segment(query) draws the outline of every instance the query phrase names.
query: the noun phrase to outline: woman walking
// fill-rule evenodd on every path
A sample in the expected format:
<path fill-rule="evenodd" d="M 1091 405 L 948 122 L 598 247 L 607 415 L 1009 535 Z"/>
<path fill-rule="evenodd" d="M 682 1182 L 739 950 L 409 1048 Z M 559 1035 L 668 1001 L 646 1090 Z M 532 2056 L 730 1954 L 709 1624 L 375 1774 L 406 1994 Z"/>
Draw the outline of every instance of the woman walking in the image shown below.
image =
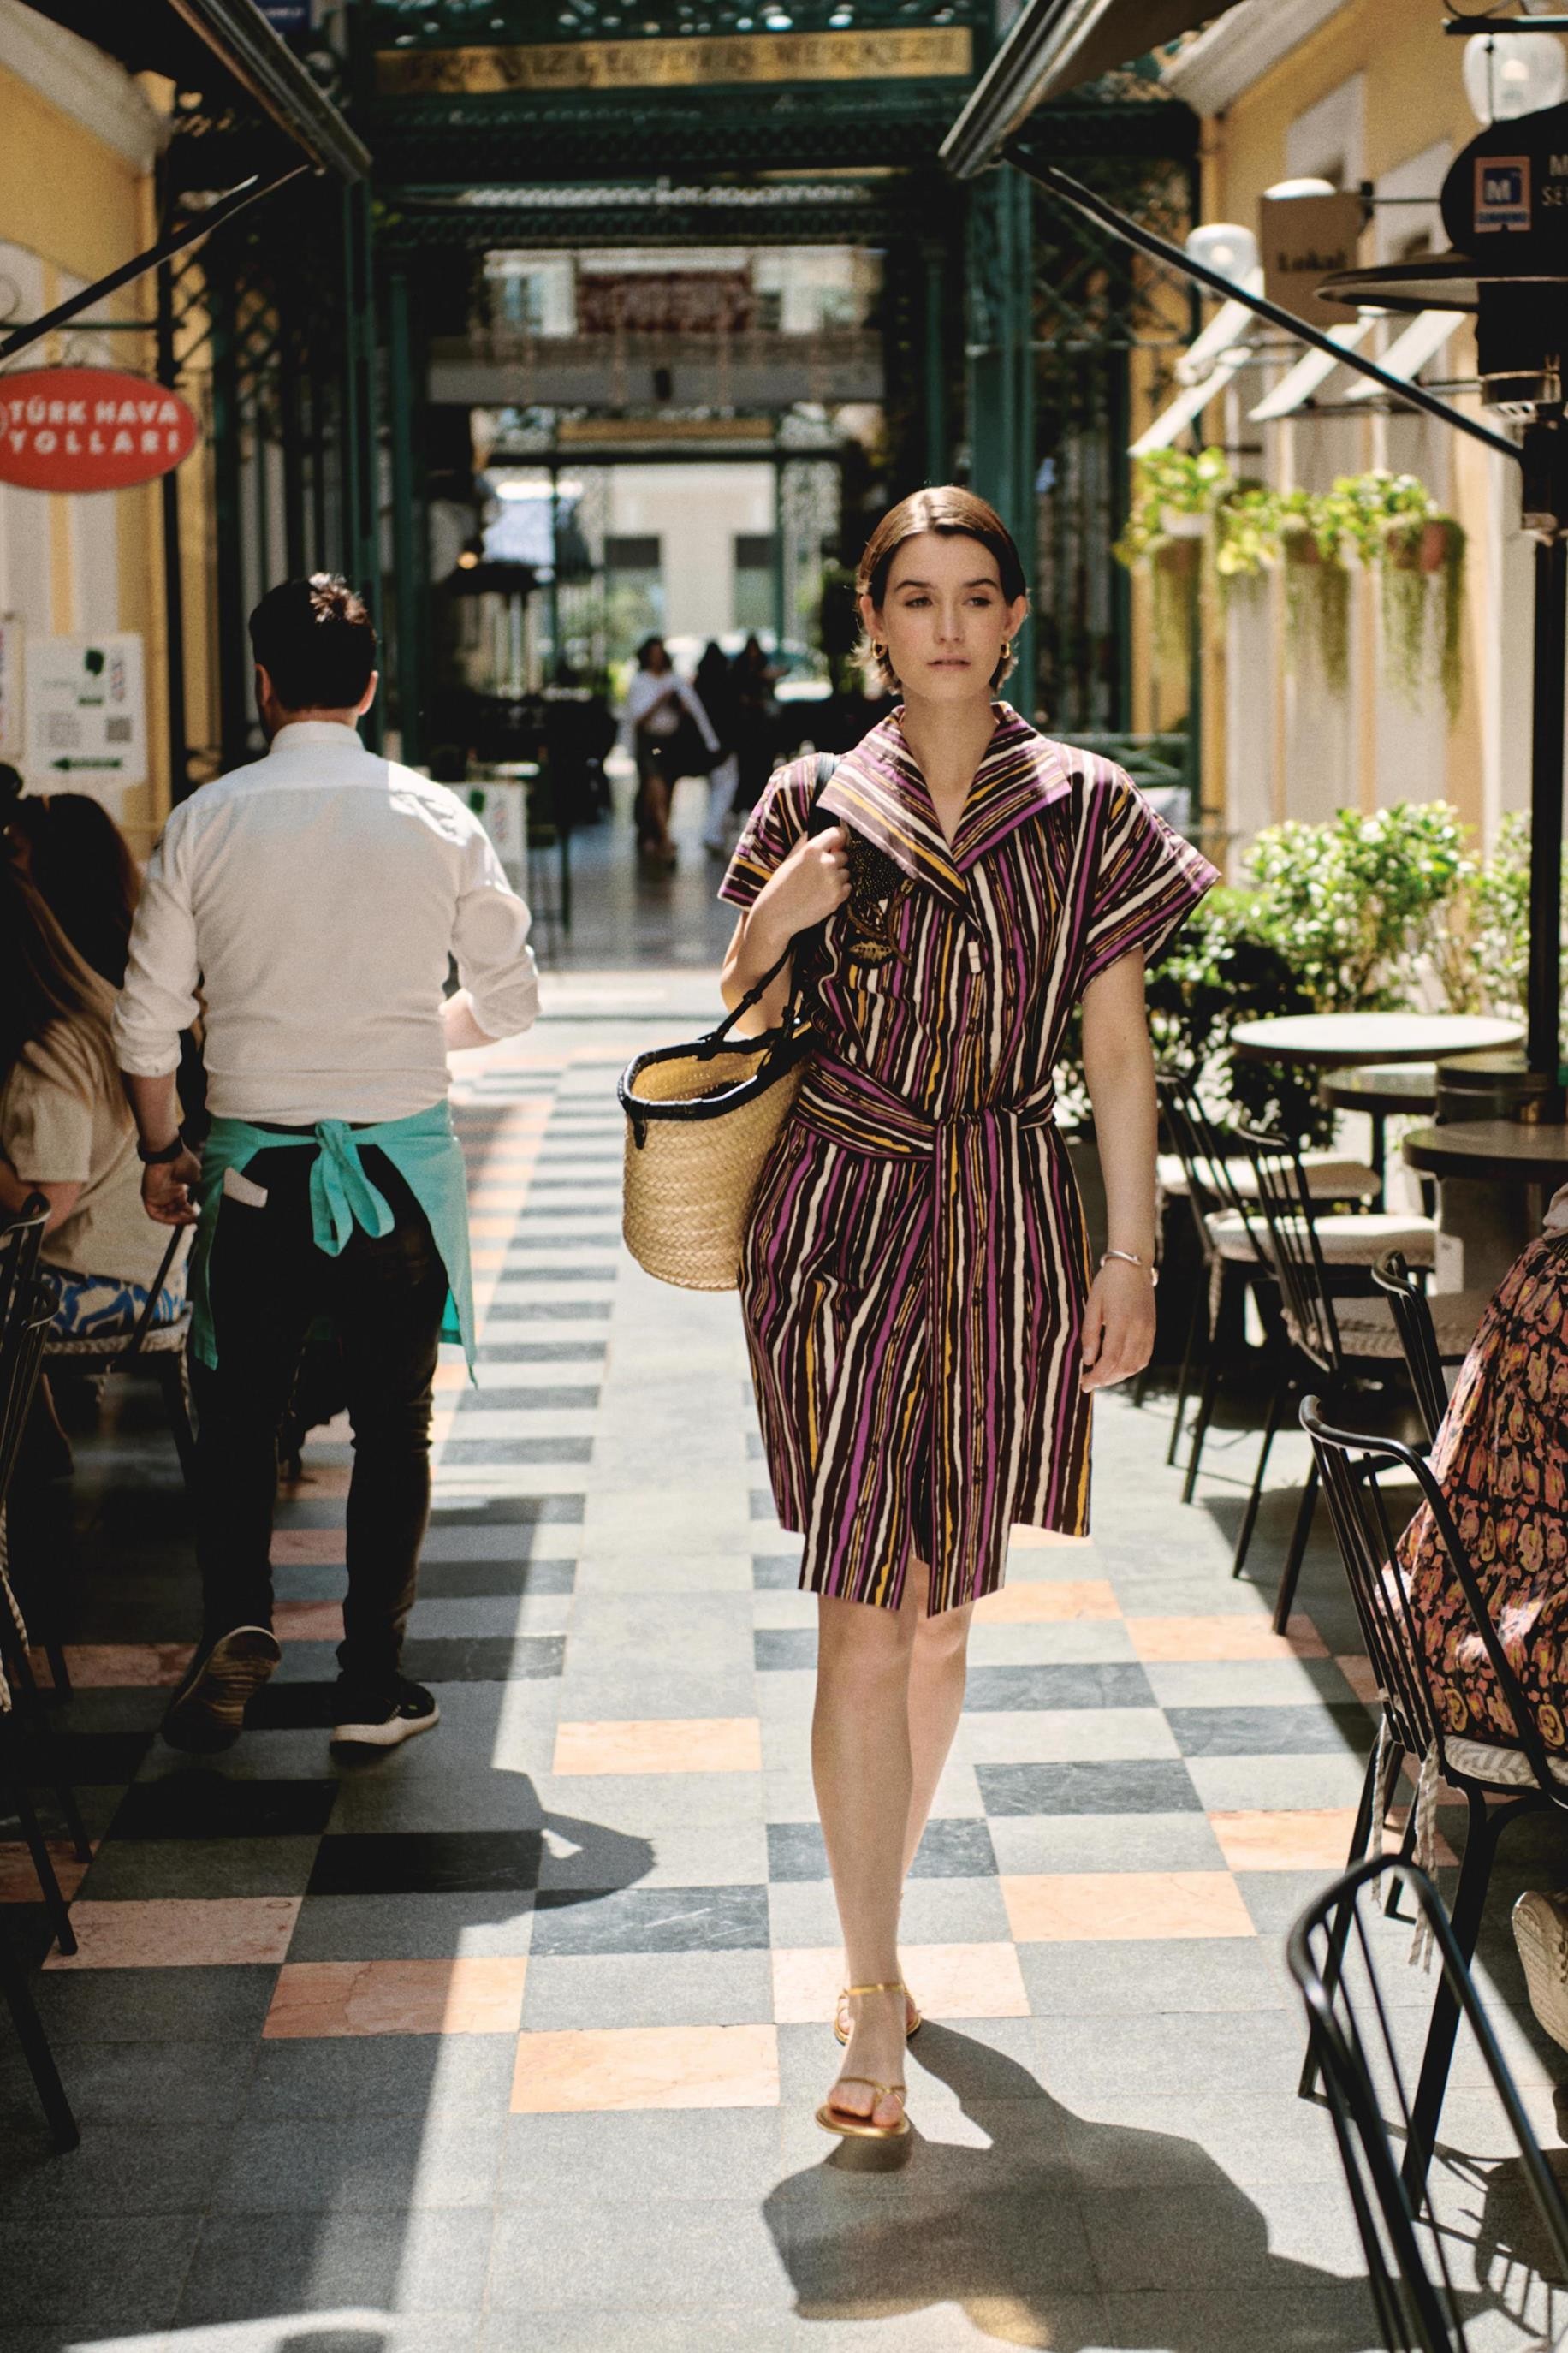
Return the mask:
<path fill-rule="evenodd" d="M 694 688 L 675 671 L 662 637 L 647 638 L 637 649 L 638 667 L 628 687 L 626 712 L 637 768 L 638 788 L 635 812 L 639 851 L 657 864 L 668 868 L 676 863 L 676 851 L 668 828 L 674 789 L 682 774 L 697 773 L 697 762 L 718 756 L 719 743 Z"/>
<path fill-rule="evenodd" d="M 807 932 L 815 1047 L 795 1112 L 762 1177 L 747 1238 L 740 1287 L 778 1517 L 805 1538 L 801 1586 L 819 1596 L 819 1656 L 812 1766 L 848 1965 L 837 2026 L 847 2053 L 817 2121 L 836 2133 L 882 2137 L 905 2133 L 902 2043 L 920 2021 L 898 1959 L 900 1899 L 961 1713 L 972 1605 L 1002 1584 L 1011 1525 L 1087 1532 L 1090 1393 L 1140 1369 L 1153 1341 L 1155 1093 L 1143 999 L 1143 963 L 1216 879 L 1205 860 L 1163 825 L 1118 768 L 1048 740 L 995 697 L 1028 606 L 1018 553 L 995 512 L 967 490 L 917 492 L 888 514 L 864 553 L 858 585 L 872 674 L 903 701 L 847 754 L 818 795 L 811 758 L 777 773 L 740 843 L 721 893 L 742 911 L 723 974 L 731 1005 Z M 1066 1149 L 1052 1123 L 1052 1063 L 1075 1002 L 1106 1186 L 1110 1246 L 1092 1273 Z M 785 970 L 752 1018 L 780 1018 L 791 976 Z"/>

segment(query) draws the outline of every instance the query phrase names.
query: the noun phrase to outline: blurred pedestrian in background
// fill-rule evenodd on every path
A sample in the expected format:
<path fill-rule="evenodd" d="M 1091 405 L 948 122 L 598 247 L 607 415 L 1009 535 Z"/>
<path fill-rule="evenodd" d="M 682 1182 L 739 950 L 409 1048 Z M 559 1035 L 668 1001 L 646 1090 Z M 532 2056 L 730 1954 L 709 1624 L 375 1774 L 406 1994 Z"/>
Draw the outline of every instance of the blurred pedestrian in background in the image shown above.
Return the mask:
<path fill-rule="evenodd" d="M 682 776 L 708 773 L 720 744 L 695 688 L 675 671 L 662 637 L 651 636 L 637 649 L 638 667 L 628 689 L 626 715 L 637 767 L 638 789 L 635 813 L 639 849 L 655 864 L 670 868 L 677 860 L 668 827 L 674 786 Z"/>
<path fill-rule="evenodd" d="M 739 784 L 740 769 L 737 744 L 738 700 L 731 666 L 716 639 L 709 639 L 694 677 L 696 692 L 718 740 L 719 754 L 710 772 L 710 792 L 704 846 L 712 856 L 727 856 L 731 846 L 731 823 Z"/>

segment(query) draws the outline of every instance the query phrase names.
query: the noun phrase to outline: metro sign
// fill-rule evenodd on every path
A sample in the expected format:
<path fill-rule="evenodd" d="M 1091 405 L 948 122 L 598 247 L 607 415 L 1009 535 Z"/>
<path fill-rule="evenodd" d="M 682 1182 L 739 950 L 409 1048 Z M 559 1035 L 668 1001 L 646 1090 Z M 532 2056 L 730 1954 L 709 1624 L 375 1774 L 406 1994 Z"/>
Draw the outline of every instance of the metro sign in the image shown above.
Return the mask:
<path fill-rule="evenodd" d="M 120 370 L 65 365 L 0 375 L 0 483 L 56 493 L 113 491 L 146 483 L 174 469 L 194 449 L 201 435 L 197 417 L 184 399 L 157 383 Z"/>

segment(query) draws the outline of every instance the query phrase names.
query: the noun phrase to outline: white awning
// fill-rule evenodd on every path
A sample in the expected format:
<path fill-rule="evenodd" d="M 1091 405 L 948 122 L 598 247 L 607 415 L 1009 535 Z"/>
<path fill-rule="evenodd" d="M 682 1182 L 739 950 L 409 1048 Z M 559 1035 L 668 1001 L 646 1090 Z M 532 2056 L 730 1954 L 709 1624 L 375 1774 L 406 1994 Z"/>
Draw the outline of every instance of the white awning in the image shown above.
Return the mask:
<path fill-rule="evenodd" d="M 1199 417 L 1211 400 L 1225 389 L 1250 355 L 1246 345 L 1237 343 L 1223 354 L 1210 374 L 1200 383 L 1183 391 L 1131 446 L 1131 455 L 1137 458 L 1171 446 L 1180 433 Z"/>
<path fill-rule="evenodd" d="M 1184 385 L 1195 385 L 1205 379 L 1217 359 L 1232 347 L 1249 340 L 1261 323 L 1257 313 L 1243 302 L 1233 300 L 1223 301 L 1212 319 L 1174 364 L 1177 380 Z M 1264 293 L 1264 270 L 1258 265 L 1240 282 L 1248 292 L 1258 295 Z"/>
<path fill-rule="evenodd" d="M 1333 355 L 1310 347 L 1269 394 L 1248 412 L 1250 422 L 1276 421 L 1295 412 L 1334 371 L 1338 364 Z M 1371 318 L 1357 318 L 1328 331 L 1331 341 L 1342 350 L 1354 350 L 1365 337 L 1372 324 Z M 1378 388 L 1368 379 L 1363 379 L 1372 390 Z"/>
<path fill-rule="evenodd" d="M 1411 381 L 1426 362 L 1435 357 L 1456 328 L 1464 322 L 1468 313 L 1449 311 L 1427 311 L 1419 313 L 1381 356 L 1381 365 L 1388 372 Z M 1359 377 L 1345 397 L 1352 402 L 1376 396 L 1382 388 L 1371 378 Z"/>

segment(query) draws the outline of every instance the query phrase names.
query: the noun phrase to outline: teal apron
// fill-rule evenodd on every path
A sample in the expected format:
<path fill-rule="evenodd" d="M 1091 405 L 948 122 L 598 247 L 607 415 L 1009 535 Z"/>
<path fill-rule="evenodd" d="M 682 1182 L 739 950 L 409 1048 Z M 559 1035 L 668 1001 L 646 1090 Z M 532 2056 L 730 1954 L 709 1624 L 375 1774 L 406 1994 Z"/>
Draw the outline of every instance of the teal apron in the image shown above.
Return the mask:
<path fill-rule="evenodd" d="M 218 1357 L 206 1278 L 226 1170 L 242 1174 L 258 1153 L 307 1145 L 318 1154 L 310 1173 L 310 1195 L 314 1244 L 330 1257 L 340 1254 L 356 1226 L 375 1238 L 386 1235 L 395 1223 L 392 1208 L 364 1171 L 359 1152 L 374 1145 L 398 1170 L 427 1219 L 449 1284 L 440 1336 L 463 1345 L 472 1381 L 476 1351 L 465 1165 L 447 1102 L 399 1120 L 355 1128 L 338 1119 L 318 1122 L 311 1130 L 295 1134 L 279 1134 L 240 1119 L 215 1117 L 202 1154 L 202 1172 L 195 1188 L 200 1210 L 190 1269 L 193 1347 L 201 1362 L 215 1367 Z"/>

